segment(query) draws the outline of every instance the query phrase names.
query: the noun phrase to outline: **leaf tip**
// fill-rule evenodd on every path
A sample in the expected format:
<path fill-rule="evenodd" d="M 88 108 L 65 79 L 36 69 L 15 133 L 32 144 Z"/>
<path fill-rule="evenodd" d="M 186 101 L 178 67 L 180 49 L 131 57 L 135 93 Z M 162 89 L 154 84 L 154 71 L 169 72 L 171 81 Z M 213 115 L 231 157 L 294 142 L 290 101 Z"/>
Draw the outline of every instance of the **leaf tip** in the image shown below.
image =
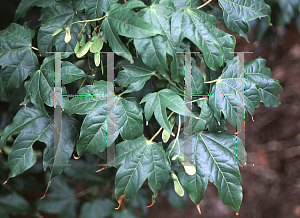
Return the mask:
<path fill-rule="evenodd" d="M 196 205 L 198 211 L 201 216 L 200 203 Z"/>
<path fill-rule="evenodd" d="M 147 206 L 149 208 L 153 206 L 155 202 L 155 200 L 158 194 L 158 191 L 157 194 L 156 192 L 154 196 L 153 194 L 151 201 L 152 199 L 152 201 L 151 205 Z"/>
<path fill-rule="evenodd" d="M 78 158 L 80 157 L 76 157 L 74 153 L 73 155 L 73 158 L 76 160 L 80 159 Z"/>
<path fill-rule="evenodd" d="M 45 192 L 44 195 L 39 199 L 41 199 L 45 198 L 46 194 Z"/>
<path fill-rule="evenodd" d="M 116 209 L 115 207 L 116 210 L 120 210 L 119 209 L 121 205 L 122 200 L 125 198 L 125 194 L 121 195 L 119 199 L 117 201 L 119 205 Z"/>
<path fill-rule="evenodd" d="M 2 184 L 5 185 L 8 181 L 7 180 Z"/>

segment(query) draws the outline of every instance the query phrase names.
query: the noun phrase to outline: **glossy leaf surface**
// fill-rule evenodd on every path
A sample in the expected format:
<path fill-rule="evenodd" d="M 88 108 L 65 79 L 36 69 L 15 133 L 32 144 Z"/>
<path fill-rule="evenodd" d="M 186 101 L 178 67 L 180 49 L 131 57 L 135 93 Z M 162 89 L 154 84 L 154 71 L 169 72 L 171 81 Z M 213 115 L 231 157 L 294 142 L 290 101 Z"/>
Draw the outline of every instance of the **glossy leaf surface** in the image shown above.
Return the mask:
<path fill-rule="evenodd" d="M 130 199 L 136 197 L 138 189 L 139 189 L 148 177 L 148 183 L 153 193 L 155 193 L 167 182 L 169 175 L 170 170 L 170 166 L 166 158 L 165 153 L 161 145 L 154 142 L 150 142 L 142 136 L 137 139 L 125 141 L 120 143 L 116 146 L 116 160 L 115 158 L 117 164 L 124 164 L 118 170 L 116 175 L 115 184 L 115 190 L 117 199 L 124 193 L 126 198 Z"/>
<path fill-rule="evenodd" d="M 236 137 L 228 133 L 213 133 L 201 132 L 186 137 L 185 142 L 183 136 L 179 137 L 179 141 L 174 140 L 170 145 L 167 152 L 171 150 L 171 157 L 177 155 L 180 151 L 196 168 L 196 173 L 192 176 L 187 174 L 182 166 L 179 167 L 179 172 L 178 177 L 183 187 L 187 192 L 194 203 L 197 204 L 203 199 L 208 180 L 214 183 L 219 191 L 219 195 L 224 204 L 228 205 L 238 212 L 242 199 L 242 194 L 241 179 L 238 166 L 235 159 L 245 158 L 243 157 L 236 156 Z M 245 150 L 241 143 L 239 149 L 240 150 Z M 170 149 L 174 146 L 173 150 Z"/>
<path fill-rule="evenodd" d="M 28 76 L 33 72 L 38 69 L 39 65 L 38 60 L 36 55 L 31 48 L 32 38 L 35 37 L 31 35 L 31 30 L 24 27 L 18 24 L 12 23 L 9 27 L 4 30 L 0 30 L 0 64 L 3 68 L 1 74 L 2 74 L 1 83 L 1 90 L 6 96 L 13 90 L 19 87 Z"/>
<path fill-rule="evenodd" d="M 224 21 L 228 28 L 232 31 L 237 33 L 243 37 L 248 41 L 247 34 L 249 30 L 249 26 L 248 22 L 260 17 L 265 17 L 270 25 L 270 15 L 271 11 L 270 6 L 265 3 L 264 0 L 255 0 L 251 1 L 239 0 L 219 0 L 218 2 L 223 11 L 223 15 Z"/>
<path fill-rule="evenodd" d="M 175 92 L 170 89 L 164 89 L 158 92 L 148 94 L 142 99 L 141 103 L 146 102 L 144 110 L 145 114 L 146 120 L 150 120 L 151 117 L 153 113 L 158 123 L 167 131 L 171 133 L 171 128 L 167 118 L 166 109 L 167 108 L 179 114 L 184 115 L 185 113 L 185 106 L 184 102 Z"/>

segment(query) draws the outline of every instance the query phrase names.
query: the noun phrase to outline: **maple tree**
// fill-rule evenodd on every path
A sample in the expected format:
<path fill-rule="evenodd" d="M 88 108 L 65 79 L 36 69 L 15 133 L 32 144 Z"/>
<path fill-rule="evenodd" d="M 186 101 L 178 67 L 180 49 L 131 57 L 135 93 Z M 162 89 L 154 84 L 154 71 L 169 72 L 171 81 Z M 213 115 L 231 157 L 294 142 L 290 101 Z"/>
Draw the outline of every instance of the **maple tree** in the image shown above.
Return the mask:
<path fill-rule="evenodd" d="M 45 143 L 46 147 L 40 156 L 44 170 L 51 168 L 47 179 L 53 192 L 37 203 L 38 210 L 63 214 L 68 213 L 69 217 L 76 217 L 75 210 L 66 212 L 64 207 L 50 206 L 53 199 L 59 199 L 62 205 L 69 205 L 71 209 L 78 207 L 79 201 L 70 197 L 67 201 L 63 200 L 74 195 L 74 191 L 60 176 L 63 172 L 75 177 L 79 176 L 65 165 L 70 164 L 90 168 L 87 154 L 92 154 L 104 163 L 106 159 L 108 114 L 107 109 L 107 87 L 114 85 L 107 79 L 107 64 L 103 52 L 115 51 L 115 93 L 112 99 L 114 103 L 108 112 L 114 114 L 115 163 L 124 165 L 108 166 L 116 169 L 114 180 L 115 198 L 121 203 L 122 198 L 134 200 L 146 179 L 152 192 L 152 200 L 154 204 L 157 192 L 168 185 L 169 180 L 174 180 L 174 191 L 182 198 L 187 194 L 197 207 L 203 198 L 208 181 L 213 182 L 218 189 L 221 200 L 238 212 L 242 201 L 242 187 L 238 163 L 243 165 L 246 161 L 245 148 L 236 143 L 238 139 L 225 128 L 225 118 L 231 125 L 236 126 L 238 105 L 234 96 L 245 95 L 245 109 L 252 115 L 262 101 L 267 107 L 275 107 L 279 105 L 278 95 L 282 89 L 278 82 L 271 78 L 271 72 L 264 59 L 258 58 L 245 64 L 244 77 L 244 93 L 239 93 L 237 86 L 237 71 L 239 60 L 234 55 L 236 40 L 234 36 L 217 28 L 215 15 L 211 14 L 213 7 L 207 2 L 200 0 L 165 0 L 145 1 L 131 0 L 124 3 L 117 0 L 78 0 L 68 1 L 42 0 L 36 1 L 22 0 L 15 14 L 15 21 L 25 16 L 27 10 L 34 6 L 41 7 L 41 25 L 33 31 L 27 22 L 22 25 L 14 23 L 0 33 L 1 92 L 8 100 L 15 90 L 25 90 L 22 108 L 16 114 L 12 122 L 5 128 L 0 141 L 0 149 L 5 149 L 7 141 L 13 135 L 18 134 L 9 151 L 7 163 L 10 170 L 7 181 L 11 178 L 21 175 L 37 162 L 37 155 L 33 145 L 38 141 Z M 263 17 L 271 25 L 270 14 L 272 9 L 262 0 L 219 0 L 223 21 L 230 31 L 237 33 L 248 41 L 249 21 Z M 61 134 L 62 144 L 62 166 L 53 165 L 57 160 L 54 142 L 54 94 L 55 54 L 45 56 L 47 52 L 69 52 L 62 55 L 61 69 L 63 102 L 62 130 Z M 183 52 L 193 52 L 192 57 L 192 111 L 186 112 L 184 83 L 185 79 L 184 57 Z M 99 197 L 95 202 L 87 202 L 81 209 L 80 215 L 98 213 L 100 205 L 107 205 L 103 210 L 107 211 L 103 216 L 109 215 L 115 204 L 109 198 Z M 193 134 L 184 137 L 182 115 L 190 117 Z M 189 155 L 185 156 L 184 146 L 190 142 L 192 146 Z M 155 140 L 161 131 L 164 144 Z M 75 93 L 79 96 L 88 95 L 90 97 L 75 97 L 71 98 L 66 95 Z M 89 171 L 89 179 L 99 181 L 92 175 L 94 171 Z M 79 160 L 70 160 L 74 153 L 78 154 Z M 65 187 L 65 192 L 61 195 L 59 186 Z M 35 36 L 37 40 L 37 48 L 32 45 Z"/>

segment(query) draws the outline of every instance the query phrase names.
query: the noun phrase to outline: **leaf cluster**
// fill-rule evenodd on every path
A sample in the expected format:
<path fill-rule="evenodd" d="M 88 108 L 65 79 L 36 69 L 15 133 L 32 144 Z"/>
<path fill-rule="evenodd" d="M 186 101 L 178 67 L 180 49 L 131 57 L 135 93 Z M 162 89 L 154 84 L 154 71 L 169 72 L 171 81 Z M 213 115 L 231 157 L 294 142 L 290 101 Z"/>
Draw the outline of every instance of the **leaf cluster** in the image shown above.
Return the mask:
<path fill-rule="evenodd" d="M 176 0 L 129 1 L 107 0 L 80 0 L 66 1 L 44 0 L 40 1 L 22 0 L 15 14 L 15 21 L 25 16 L 27 10 L 34 6 L 41 7 L 41 24 L 32 30 L 27 22 L 22 25 L 13 22 L 7 29 L 0 31 L 1 95 L 13 102 L 18 100 L 12 97 L 18 94 L 22 106 L 15 115 L 11 123 L 5 127 L 0 140 L 0 149 L 8 152 L 7 165 L 10 171 L 7 180 L 18 177 L 32 169 L 38 161 L 45 170 L 50 169 L 45 180 L 53 191 L 35 205 L 38 210 L 73 217 L 79 214 L 82 218 L 89 214 L 93 217 L 135 217 L 132 207 L 141 206 L 143 216 L 147 211 L 140 203 L 150 201 L 149 193 L 143 186 L 146 181 L 151 191 L 153 205 L 158 192 L 162 191 L 176 207 L 183 209 L 188 197 L 199 207 L 209 180 L 217 187 L 221 201 L 238 213 L 242 200 L 242 190 L 239 166 L 246 164 L 246 152 L 241 140 L 225 129 L 225 120 L 235 127 L 239 121 L 238 110 L 244 110 L 252 116 L 262 101 L 267 107 L 277 107 L 279 103 L 278 96 L 282 89 L 278 82 L 271 78 L 271 72 L 264 59 L 258 58 L 245 64 L 244 79 L 238 78 L 239 59 L 234 56 L 236 41 L 234 36 L 221 30 L 214 14 L 214 7 L 209 4 L 201 7 L 205 2 L 201 0 L 180 1 Z M 238 34 L 248 41 L 249 22 L 262 17 L 271 26 L 271 7 L 262 0 L 219 0 L 218 4 L 222 11 L 222 19 L 229 30 Z M 62 52 L 61 72 L 62 112 L 62 130 L 59 134 L 62 146 L 59 150 L 54 139 L 56 124 L 54 119 L 55 95 L 55 53 Z M 80 207 L 78 199 L 81 195 L 62 177 L 61 173 L 92 185 L 90 198 Z M 136 199 L 129 202 L 130 208 L 122 213 L 112 211 L 116 204 L 111 200 L 113 192 L 120 205 L 123 199 Z M 22 207 L 21 213 L 30 210 L 27 202 L 14 192 L 0 198 L 0 205 L 5 199 L 16 198 Z M 114 164 L 106 163 L 108 140 L 116 146 Z M 106 57 L 108 52 L 115 52 L 114 81 L 109 80 L 110 76 L 107 72 L 112 67 Z M 93 164 L 105 164 L 106 170 L 96 175 L 89 169 Z M 191 82 L 192 98 L 187 103 L 185 86 Z M 115 191 L 104 196 L 99 195 L 102 185 Z M 40 141 L 45 147 L 39 154 L 33 146 Z M 244 93 L 237 87 L 240 79 L 244 85 Z M 185 51 L 191 55 L 191 65 L 184 55 Z M 244 97 L 244 105 L 237 104 L 237 99 Z M 114 128 L 113 137 L 107 134 L 109 128 Z M 10 146 L 6 145 L 12 136 L 16 137 Z M 187 72 L 191 70 L 191 78 L 186 78 Z M 8 209 L 2 217 L 12 212 Z M 78 156 L 79 160 L 73 160 L 72 156 Z M 66 167 L 70 163 L 77 168 Z M 112 120 L 115 126 L 110 126 Z M 108 95 L 113 91 L 113 96 Z"/>

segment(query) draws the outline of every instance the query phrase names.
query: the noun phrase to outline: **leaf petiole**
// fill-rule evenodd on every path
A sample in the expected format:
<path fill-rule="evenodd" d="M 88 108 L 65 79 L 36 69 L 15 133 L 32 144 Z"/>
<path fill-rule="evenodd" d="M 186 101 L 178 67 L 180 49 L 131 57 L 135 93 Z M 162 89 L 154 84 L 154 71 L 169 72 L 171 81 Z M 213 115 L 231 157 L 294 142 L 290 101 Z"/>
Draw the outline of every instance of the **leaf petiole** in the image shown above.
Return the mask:
<path fill-rule="evenodd" d="M 197 7 L 197 9 L 199 9 L 205 6 L 211 2 L 213 0 L 208 0 L 208 1 L 200 6 Z"/>
<path fill-rule="evenodd" d="M 67 26 L 70 26 L 77 23 L 83 23 L 83 22 L 87 23 L 88 22 L 99 21 L 105 18 L 106 16 L 106 15 L 100 18 L 93 19 L 89 20 L 77 21 L 70 24 Z"/>
<path fill-rule="evenodd" d="M 217 79 L 215 80 L 204 82 L 205 83 L 213 83 L 219 81 L 221 79 Z"/>
<path fill-rule="evenodd" d="M 162 126 L 156 133 L 149 141 L 152 142 L 156 136 L 160 133 L 163 128 Z M 167 120 L 168 119 L 173 115 L 174 111 L 168 116 Z"/>

